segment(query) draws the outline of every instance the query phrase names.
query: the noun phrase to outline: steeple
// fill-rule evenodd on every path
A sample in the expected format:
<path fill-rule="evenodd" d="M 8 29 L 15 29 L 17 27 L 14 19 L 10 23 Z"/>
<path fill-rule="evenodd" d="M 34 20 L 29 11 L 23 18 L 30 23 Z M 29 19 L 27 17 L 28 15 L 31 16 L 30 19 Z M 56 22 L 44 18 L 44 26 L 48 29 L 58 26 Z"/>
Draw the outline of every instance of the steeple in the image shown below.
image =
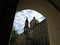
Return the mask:
<path fill-rule="evenodd" d="M 32 18 L 35 20 L 35 17 Z"/>
<path fill-rule="evenodd" d="M 30 23 L 30 28 L 32 28 L 38 24 L 39 24 L 39 22 L 34 16 L 33 19 Z"/>
<path fill-rule="evenodd" d="M 25 27 L 28 27 L 28 18 L 26 17 L 25 23 Z"/>
<path fill-rule="evenodd" d="M 24 33 L 27 34 L 29 30 L 29 25 L 28 27 L 29 21 L 28 23 L 28 19 L 27 16 L 25 22 Z"/>

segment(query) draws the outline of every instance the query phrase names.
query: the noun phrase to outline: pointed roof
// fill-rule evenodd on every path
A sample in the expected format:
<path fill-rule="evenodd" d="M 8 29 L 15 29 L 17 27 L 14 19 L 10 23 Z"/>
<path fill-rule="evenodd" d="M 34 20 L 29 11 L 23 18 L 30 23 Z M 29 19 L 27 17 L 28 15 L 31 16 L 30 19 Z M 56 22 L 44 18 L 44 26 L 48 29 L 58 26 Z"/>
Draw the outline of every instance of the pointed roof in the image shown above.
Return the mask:
<path fill-rule="evenodd" d="M 28 20 L 28 17 L 26 17 L 26 20 Z"/>
<path fill-rule="evenodd" d="M 37 22 L 35 23 L 39 23 L 39 22 L 34 16 L 30 23 Z"/>

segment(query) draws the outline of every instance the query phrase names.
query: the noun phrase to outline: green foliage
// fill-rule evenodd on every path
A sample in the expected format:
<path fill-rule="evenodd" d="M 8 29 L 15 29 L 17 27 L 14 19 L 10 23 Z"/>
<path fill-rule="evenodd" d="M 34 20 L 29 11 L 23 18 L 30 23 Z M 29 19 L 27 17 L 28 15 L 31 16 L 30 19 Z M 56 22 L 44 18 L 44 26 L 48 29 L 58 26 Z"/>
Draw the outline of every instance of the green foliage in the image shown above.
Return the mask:
<path fill-rule="evenodd" d="M 11 34 L 10 45 L 16 45 L 18 36 L 18 34 L 16 30 L 12 30 Z"/>

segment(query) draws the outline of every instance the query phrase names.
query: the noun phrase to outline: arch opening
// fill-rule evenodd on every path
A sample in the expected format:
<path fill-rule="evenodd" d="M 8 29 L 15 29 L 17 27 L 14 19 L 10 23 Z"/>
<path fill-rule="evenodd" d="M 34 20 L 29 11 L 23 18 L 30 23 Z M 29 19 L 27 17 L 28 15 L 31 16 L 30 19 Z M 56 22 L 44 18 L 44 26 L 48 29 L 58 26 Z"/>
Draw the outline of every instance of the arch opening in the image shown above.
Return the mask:
<path fill-rule="evenodd" d="M 22 31 L 23 29 L 26 18 L 28 18 L 29 22 L 30 23 L 34 16 L 39 22 L 43 21 L 44 19 L 46 19 L 42 14 L 32 9 L 25 9 L 26 10 L 18 11 L 18 12 L 16 12 L 16 14 L 15 14 L 15 19 L 14 19 L 13 28 L 15 28 L 16 30 L 21 30 L 16 27 L 20 27 Z M 30 27 L 30 24 L 29 24 Z M 22 33 L 23 31 L 21 32 Z M 21 26 L 20 26 L 21 25 Z M 22 28 L 21 27 L 22 27 Z M 19 32 L 18 33 L 19 33 Z"/>
<path fill-rule="evenodd" d="M 15 30 L 16 33 L 17 33 L 18 36 L 17 43 L 13 43 L 18 45 L 21 45 L 21 42 L 24 42 L 25 43 L 25 45 L 29 45 L 30 44 L 30 45 L 34 45 L 36 41 L 36 45 L 39 45 L 40 43 L 37 43 L 43 41 L 45 38 L 44 37 L 46 37 L 47 38 L 46 41 L 48 41 L 47 43 L 49 43 L 49 41 L 48 40 L 50 39 L 48 38 L 48 32 L 47 31 L 49 30 L 47 28 L 48 28 L 46 24 L 47 24 L 47 21 L 46 18 L 42 14 L 36 11 L 31 9 L 25 9 L 26 10 L 18 11 L 18 12 L 16 12 L 16 14 L 15 14 L 15 18 L 14 17 L 13 28 L 12 29 L 14 29 L 12 31 Z M 40 39 L 40 37 L 44 38 L 43 40 Z M 11 34 L 12 35 L 14 33 L 15 36 L 15 33 L 13 32 Z M 23 43 L 22 45 L 24 45 Z M 20 40 L 20 39 L 22 39 Z M 24 40 L 22 41 L 22 40 Z M 26 44 L 27 43 L 27 44 Z"/>

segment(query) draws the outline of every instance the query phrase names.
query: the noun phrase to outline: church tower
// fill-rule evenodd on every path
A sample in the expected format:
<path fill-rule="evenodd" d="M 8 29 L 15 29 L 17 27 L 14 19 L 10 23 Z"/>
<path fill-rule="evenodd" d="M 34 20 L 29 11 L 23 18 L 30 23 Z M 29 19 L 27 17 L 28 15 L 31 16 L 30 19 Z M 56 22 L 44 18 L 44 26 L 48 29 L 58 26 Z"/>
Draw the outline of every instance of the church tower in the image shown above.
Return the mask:
<path fill-rule="evenodd" d="M 26 18 L 25 22 L 24 33 L 27 34 L 28 34 L 29 29 L 28 22 L 29 24 L 28 19 L 29 18 Z"/>
<path fill-rule="evenodd" d="M 26 39 L 26 45 L 32 45 L 32 39 L 30 38 L 31 36 L 30 37 L 31 33 L 30 35 L 30 29 L 28 25 L 29 23 L 27 18 L 26 17 L 25 23 L 24 32 Z"/>
<path fill-rule="evenodd" d="M 30 23 L 30 28 L 34 28 L 38 23 L 39 25 L 39 22 L 34 16 L 33 19 Z"/>

